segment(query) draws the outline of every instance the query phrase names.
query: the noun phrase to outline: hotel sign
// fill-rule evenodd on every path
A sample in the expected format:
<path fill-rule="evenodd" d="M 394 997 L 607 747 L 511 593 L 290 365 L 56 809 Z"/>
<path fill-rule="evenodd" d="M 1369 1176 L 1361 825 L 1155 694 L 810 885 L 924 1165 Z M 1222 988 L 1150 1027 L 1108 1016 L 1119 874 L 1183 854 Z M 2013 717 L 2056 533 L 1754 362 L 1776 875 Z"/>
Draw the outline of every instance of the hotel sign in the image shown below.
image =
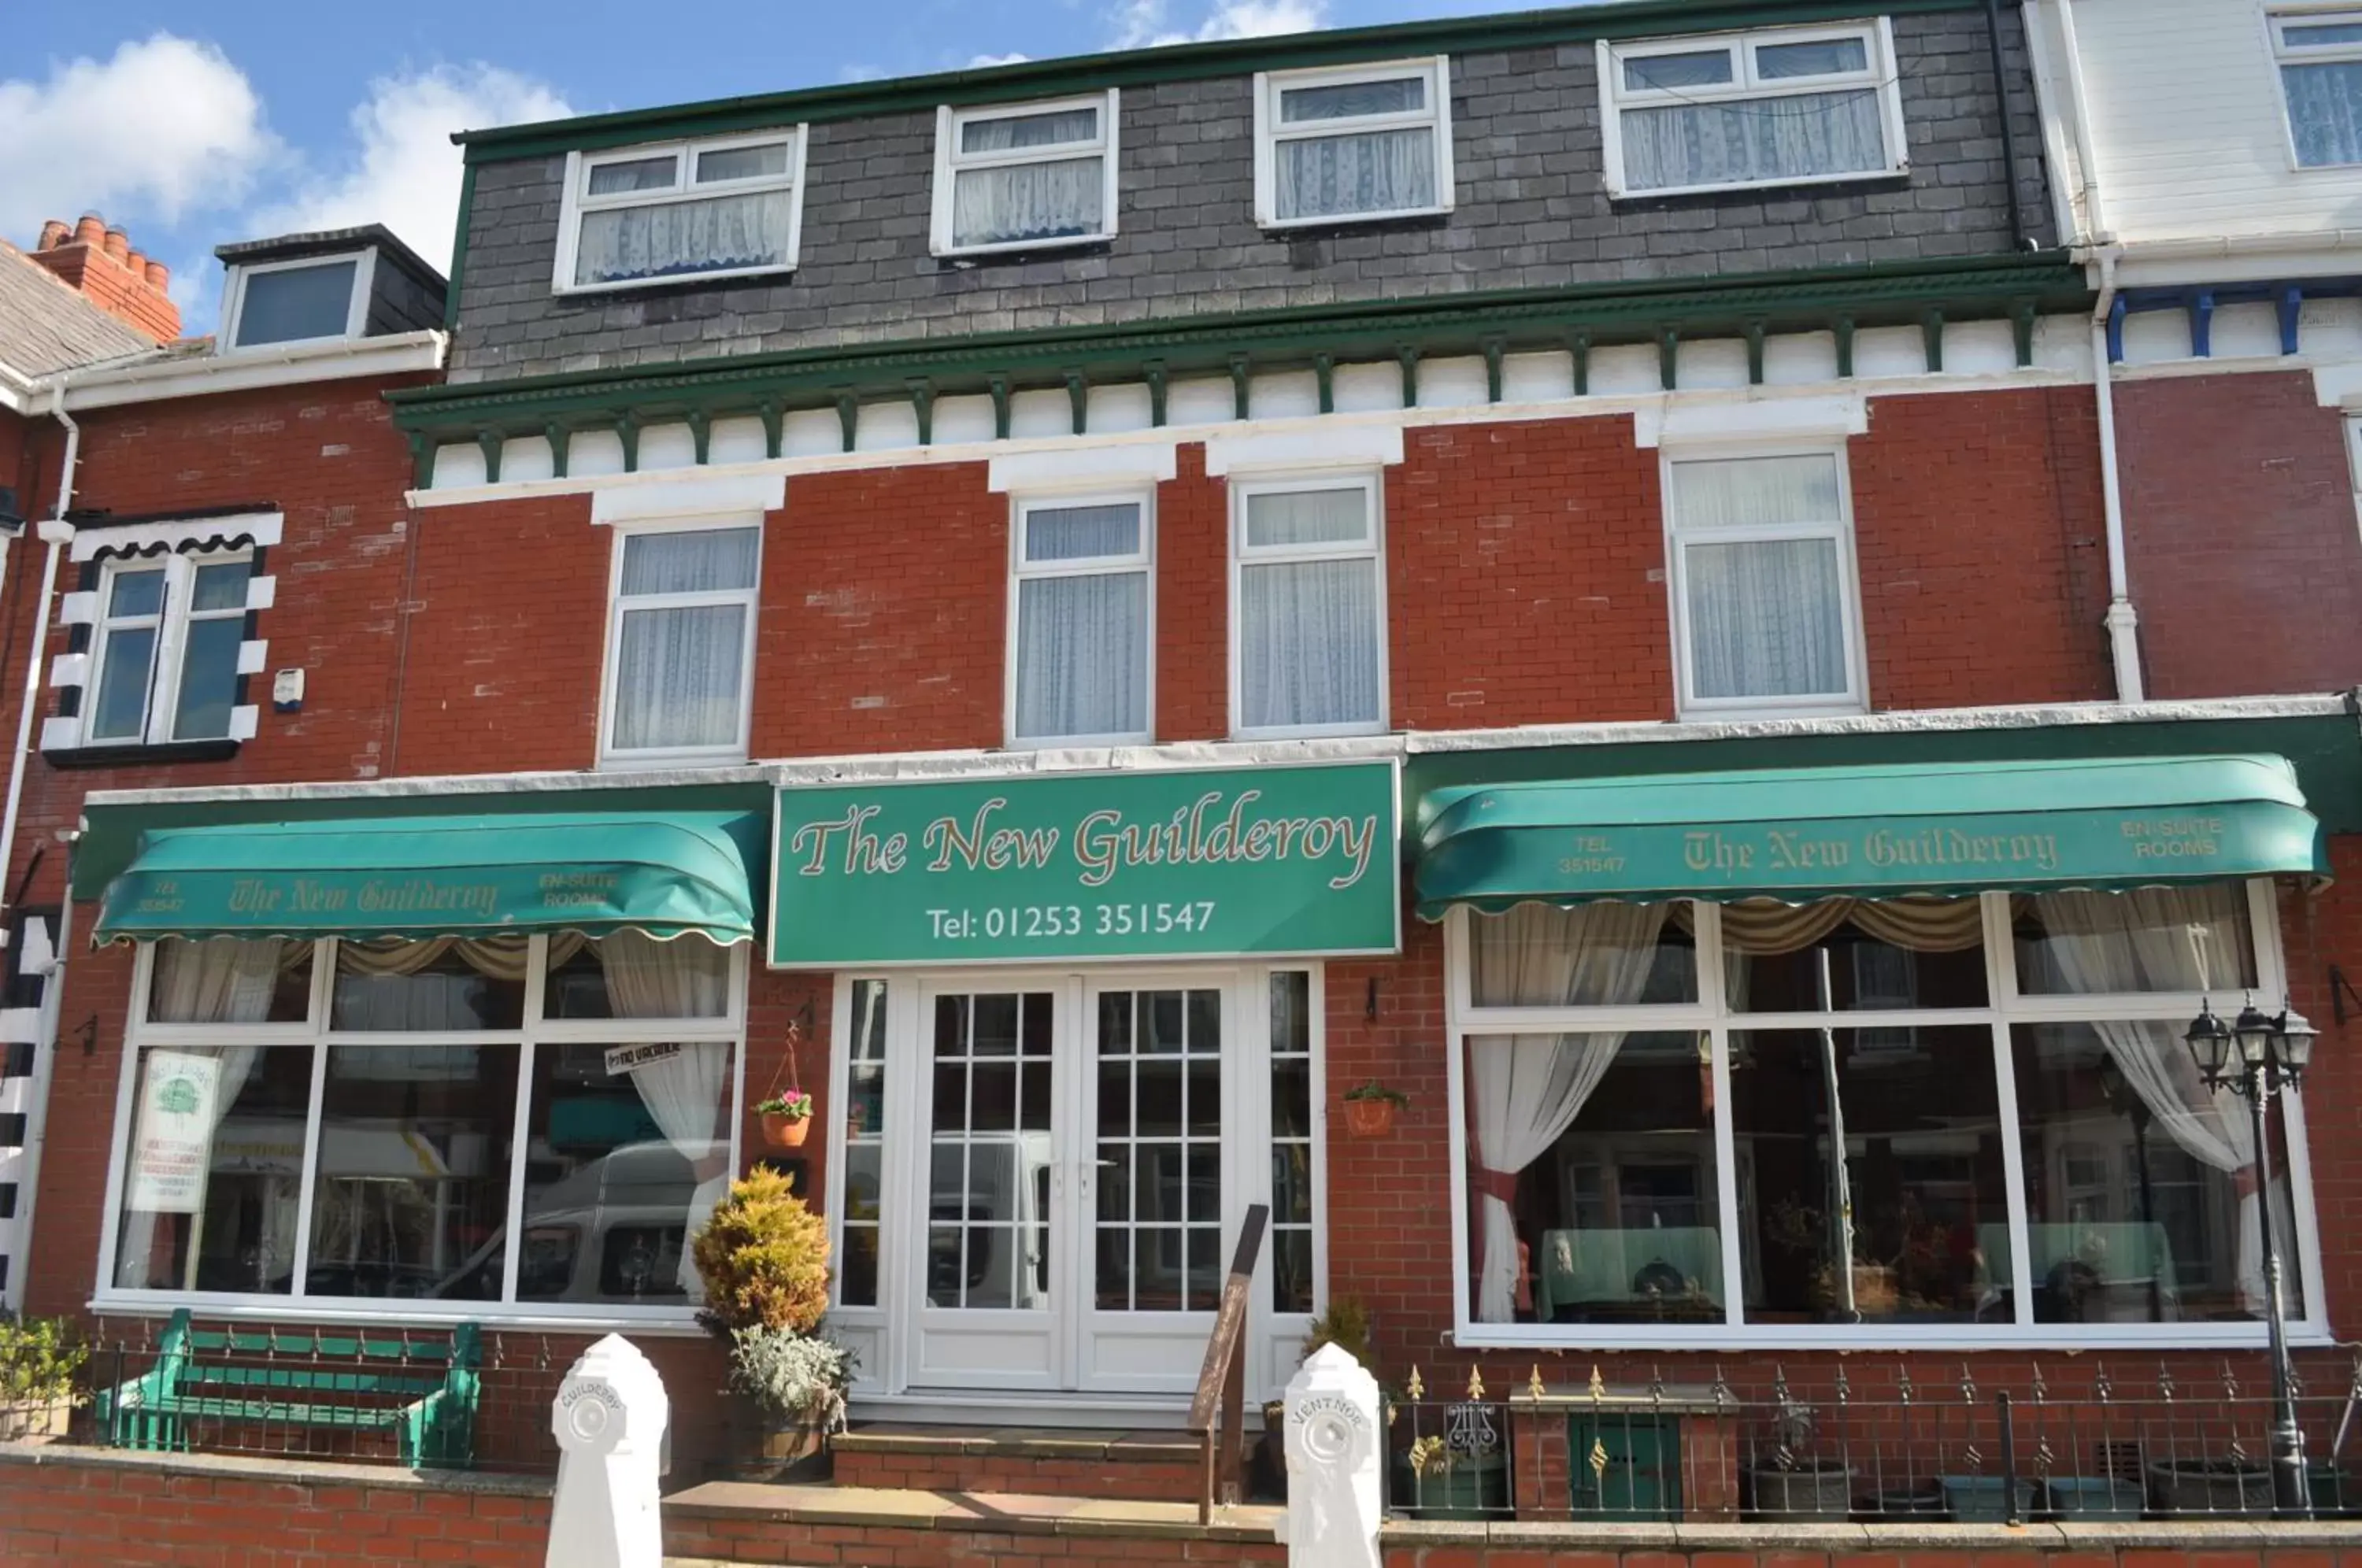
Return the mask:
<path fill-rule="evenodd" d="M 769 962 L 779 968 L 1161 957 L 1389 954 L 1399 948 L 1399 861 L 1396 765 L 1382 762 L 1274 767 L 1106 773 L 785 789 L 777 797 Z"/>

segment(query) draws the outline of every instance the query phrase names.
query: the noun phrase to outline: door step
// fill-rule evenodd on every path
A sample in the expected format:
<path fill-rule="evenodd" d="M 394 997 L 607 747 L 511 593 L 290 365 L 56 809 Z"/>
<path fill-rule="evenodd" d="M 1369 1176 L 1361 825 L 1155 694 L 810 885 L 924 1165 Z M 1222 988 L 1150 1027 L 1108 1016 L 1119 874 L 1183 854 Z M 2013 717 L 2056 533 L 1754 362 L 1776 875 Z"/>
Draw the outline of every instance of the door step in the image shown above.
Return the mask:
<path fill-rule="evenodd" d="M 1208 1562 L 1281 1566 L 1287 1557 L 1276 1536 L 1282 1508 L 1249 1505 L 1217 1508 L 1210 1524 L 1199 1525 L 1194 1503 L 844 1485 L 791 1485 L 712 1481 L 666 1498 L 662 1513 L 667 1560 L 680 1568 L 747 1563 L 791 1564 L 808 1568 L 1032 1568 L 1052 1556 L 1065 1568 L 1198 1568 Z"/>
<path fill-rule="evenodd" d="M 872 1422 L 832 1436 L 835 1480 L 842 1486 L 1195 1503 L 1203 1470 L 1201 1452 L 1196 1438 L 1174 1432 L 944 1426 Z"/>

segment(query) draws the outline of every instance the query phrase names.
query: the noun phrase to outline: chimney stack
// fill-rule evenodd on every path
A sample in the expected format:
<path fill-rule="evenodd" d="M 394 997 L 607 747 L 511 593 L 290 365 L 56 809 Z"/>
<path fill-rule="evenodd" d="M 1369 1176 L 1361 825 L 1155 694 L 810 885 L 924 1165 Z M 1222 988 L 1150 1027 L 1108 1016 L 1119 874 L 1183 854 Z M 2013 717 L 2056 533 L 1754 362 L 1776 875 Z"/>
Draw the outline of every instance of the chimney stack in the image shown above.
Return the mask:
<path fill-rule="evenodd" d="M 99 214 L 86 213 L 72 226 L 54 218 L 44 223 L 30 259 L 115 317 L 160 343 L 178 337 L 182 325 L 178 309 L 169 297 L 169 269 L 131 248 L 127 229 L 108 226 Z"/>

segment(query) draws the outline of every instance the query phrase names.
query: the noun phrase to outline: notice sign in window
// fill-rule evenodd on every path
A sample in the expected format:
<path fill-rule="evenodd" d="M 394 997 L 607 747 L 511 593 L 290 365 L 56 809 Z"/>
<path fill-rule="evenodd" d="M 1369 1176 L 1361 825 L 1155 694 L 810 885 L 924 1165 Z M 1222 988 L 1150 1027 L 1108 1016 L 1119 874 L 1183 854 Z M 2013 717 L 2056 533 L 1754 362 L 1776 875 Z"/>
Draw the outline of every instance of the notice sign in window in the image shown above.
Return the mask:
<path fill-rule="evenodd" d="M 778 795 L 770 964 L 781 968 L 1108 958 L 1393 953 L 1399 948 L 1399 858 L 1396 765 L 1381 762 L 1297 767 L 1090 774 L 782 790 Z"/>

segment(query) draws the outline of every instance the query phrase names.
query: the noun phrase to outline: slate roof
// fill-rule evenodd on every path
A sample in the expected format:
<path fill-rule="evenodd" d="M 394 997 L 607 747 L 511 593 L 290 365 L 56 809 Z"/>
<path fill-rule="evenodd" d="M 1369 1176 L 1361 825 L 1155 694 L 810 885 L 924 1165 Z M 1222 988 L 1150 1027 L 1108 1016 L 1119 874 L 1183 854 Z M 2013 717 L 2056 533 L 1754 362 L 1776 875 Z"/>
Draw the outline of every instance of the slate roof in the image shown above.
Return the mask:
<path fill-rule="evenodd" d="M 6 241 L 0 241 L 0 362 L 24 377 L 37 377 L 72 367 L 156 350 L 154 341 L 83 297 Z"/>

